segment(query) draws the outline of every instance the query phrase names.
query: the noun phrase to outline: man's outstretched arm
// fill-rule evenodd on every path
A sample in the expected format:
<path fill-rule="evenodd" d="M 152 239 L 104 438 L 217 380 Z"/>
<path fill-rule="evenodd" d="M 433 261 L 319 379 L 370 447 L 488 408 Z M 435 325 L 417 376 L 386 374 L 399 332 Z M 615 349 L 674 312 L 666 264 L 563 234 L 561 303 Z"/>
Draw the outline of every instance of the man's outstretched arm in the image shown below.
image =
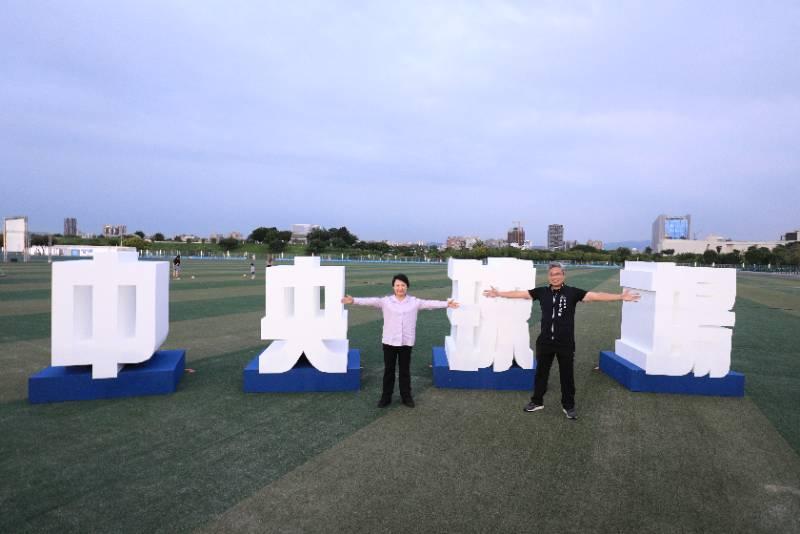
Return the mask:
<path fill-rule="evenodd" d="M 635 302 L 640 299 L 639 293 L 629 291 L 626 289 L 621 293 L 593 292 L 587 292 L 583 299 L 583 302 L 605 302 L 618 301 Z"/>
<path fill-rule="evenodd" d="M 530 292 L 522 290 L 506 291 L 500 291 L 495 288 L 496 287 L 492 287 L 488 290 L 484 290 L 483 295 L 490 298 L 494 298 L 499 297 L 508 298 L 531 299 Z"/>

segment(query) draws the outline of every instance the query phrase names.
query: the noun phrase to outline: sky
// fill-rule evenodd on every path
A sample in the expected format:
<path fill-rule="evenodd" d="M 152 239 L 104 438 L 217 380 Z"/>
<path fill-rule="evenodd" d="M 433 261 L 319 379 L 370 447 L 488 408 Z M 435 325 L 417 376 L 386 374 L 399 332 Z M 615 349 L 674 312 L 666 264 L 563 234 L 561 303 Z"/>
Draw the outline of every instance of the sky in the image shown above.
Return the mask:
<path fill-rule="evenodd" d="M 76 217 L 82 232 L 100 233 L 104 224 L 126 224 L 129 231 L 207 234 L 304 223 L 347 228 L 364 240 L 444 241 L 450 234 L 500 238 L 518 220 L 535 246 L 545 244 L 547 224 L 564 224 L 566 239 L 617 241 L 650 238 L 652 223 L 659 214 L 692 215 L 692 231 L 699 239 L 710 233 L 738 239 L 773 240 L 800 225 L 800 3 L 795 1 L 532 1 L 364 1 L 72 1 L 6 0 L 0 18 L 0 216 L 28 215 L 31 230 L 62 232 L 64 217 Z"/>

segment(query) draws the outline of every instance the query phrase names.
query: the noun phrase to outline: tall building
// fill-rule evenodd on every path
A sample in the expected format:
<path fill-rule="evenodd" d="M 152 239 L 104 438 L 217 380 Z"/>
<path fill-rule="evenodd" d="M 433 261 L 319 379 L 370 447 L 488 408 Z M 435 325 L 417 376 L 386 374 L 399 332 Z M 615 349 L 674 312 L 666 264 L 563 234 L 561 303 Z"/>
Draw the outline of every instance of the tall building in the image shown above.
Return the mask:
<path fill-rule="evenodd" d="M 661 252 L 664 239 L 683 240 L 691 239 L 691 216 L 687 214 L 682 216 L 670 216 L 662 214 L 657 217 L 652 226 L 652 238 L 651 247 L 654 252 Z"/>
<path fill-rule="evenodd" d="M 525 242 L 525 233 L 524 229 L 519 222 L 516 222 L 514 226 L 508 230 L 507 235 L 507 241 L 508 245 L 515 244 L 519 246 L 523 246 Z"/>
<path fill-rule="evenodd" d="M 63 236 L 75 236 L 78 234 L 77 229 L 77 218 L 64 218 L 64 225 Z"/>
<path fill-rule="evenodd" d="M 548 226 L 547 241 L 548 245 L 548 249 L 553 250 L 558 250 L 564 248 L 564 229 L 563 225 L 557 224 L 552 224 Z"/>
<path fill-rule="evenodd" d="M 586 244 L 589 246 L 596 248 L 598 250 L 602 250 L 604 249 L 604 245 L 603 241 L 599 240 L 588 240 Z"/>

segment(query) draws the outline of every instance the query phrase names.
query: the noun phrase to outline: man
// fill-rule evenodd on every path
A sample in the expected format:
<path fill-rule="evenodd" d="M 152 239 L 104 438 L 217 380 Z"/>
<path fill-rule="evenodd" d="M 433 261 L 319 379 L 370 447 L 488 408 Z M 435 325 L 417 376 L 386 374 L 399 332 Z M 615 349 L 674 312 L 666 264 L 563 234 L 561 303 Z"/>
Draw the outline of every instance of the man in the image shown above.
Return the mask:
<path fill-rule="evenodd" d="M 549 286 L 536 288 L 525 291 L 499 291 L 493 287 L 483 292 L 485 296 L 493 298 L 497 297 L 531 299 L 539 301 L 542 313 L 541 322 L 541 331 L 536 342 L 536 358 L 537 362 L 533 395 L 530 402 L 523 408 L 527 412 L 534 412 L 544 408 L 543 398 L 546 392 L 550 369 L 554 359 L 558 360 L 562 397 L 562 408 L 568 419 L 577 420 L 577 414 L 575 409 L 574 358 L 575 347 L 574 332 L 574 323 L 575 309 L 578 302 L 639 301 L 639 294 L 625 290 L 620 294 L 588 291 L 566 285 L 564 267 L 559 263 L 550 263 L 548 270 Z"/>
<path fill-rule="evenodd" d="M 173 278 L 178 280 L 180 279 L 181 267 L 181 258 L 179 253 L 173 260 Z"/>

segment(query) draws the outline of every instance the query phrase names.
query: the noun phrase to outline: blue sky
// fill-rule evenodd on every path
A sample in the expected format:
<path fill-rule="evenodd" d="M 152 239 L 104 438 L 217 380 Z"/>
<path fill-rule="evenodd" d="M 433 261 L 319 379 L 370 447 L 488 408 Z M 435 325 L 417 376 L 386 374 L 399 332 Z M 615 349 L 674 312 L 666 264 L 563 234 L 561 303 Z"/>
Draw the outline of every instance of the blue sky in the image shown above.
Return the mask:
<path fill-rule="evenodd" d="M 9 1 L 4 3 L 0 32 L 0 216 L 28 215 L 33 230 L 61 231 L 64 216 L 75 216 L 82 231 L 99 232 L 104 223 L 127 224 L 130 231 L 210 234 L 304 222 L 347 227 L 364 239 L 443 240 L 450 234 L 502 237 L 514 221 L 521 220 L 534 244 L 544 244 L 548 223 L 564 223 L 566 239 L 649 239 L 651 223 L 659 213 L 691 214 L 698 238 L 711 232 L 739 239 L 772 239 L 800 225 L 800 2 L 501 2 L 153 2 Z"/>

